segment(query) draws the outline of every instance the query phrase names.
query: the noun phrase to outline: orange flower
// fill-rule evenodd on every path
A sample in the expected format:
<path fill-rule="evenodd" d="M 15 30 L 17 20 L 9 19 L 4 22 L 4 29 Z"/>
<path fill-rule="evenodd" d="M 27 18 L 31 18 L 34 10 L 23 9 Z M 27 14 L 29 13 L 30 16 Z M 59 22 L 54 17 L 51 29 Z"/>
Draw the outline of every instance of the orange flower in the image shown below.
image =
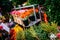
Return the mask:
<path fill-rule="evenodd" d="M 29 12 L 32 13 L 33 11 L 32 7 L 30 10 L 29 8 Z"/>
<path fill-rule="evenodd" d="M 28 16 L 33 13 L 33 9 L 31 9 L 33 8 L 29 9 L 22 14 L 21 13 L 21 18 L 26 18 L 24 17 Z M 34 10 L 37 12 L 38 12 L 38 9 Z"/>
<path fill-rule="evenodd" d="M 25 16 L 29 16 L 30 14 L 30 12 L 28 10 L 26 13 L 25 11 Z"/>
<path fill-rule="evenodd" d="M 48 21 L 47 18 L 47 14 L 45 13 L 43 14 L 44 18 L 44 20 L 47 24 Z"/>
<path fill-rule="evenodd" d="M 36 7 L 35 12 L 37 13 L 39 11 Z"/>
<path fill-rule="evenodd" d="M 21 18 L 25 18 L 25 15 L 21 15 Z"/>
<path fill-rule="evenodd" d="M 25 18 L 25 17 L 30 15 L 30 13 L 31 12 L 27 11 L 21 15 L 21 18 Z"/>

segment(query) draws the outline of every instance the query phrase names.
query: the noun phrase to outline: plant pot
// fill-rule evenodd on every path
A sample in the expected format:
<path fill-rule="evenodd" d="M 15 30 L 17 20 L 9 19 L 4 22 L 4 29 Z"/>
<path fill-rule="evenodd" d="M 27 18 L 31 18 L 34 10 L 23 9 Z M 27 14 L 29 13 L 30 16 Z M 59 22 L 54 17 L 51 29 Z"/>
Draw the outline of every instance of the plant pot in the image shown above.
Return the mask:
<path fill-rule="evenodd" d="M 29 17 L 30 21 L 35 21 L 35 16 L 33 15 Z"/>
<path fill-rule="evenodd" d="M 37 20 L 38 19 L 40 19 L 39 13 L 36 13 Z"/>
<path fill-rule="evenodd" d="M 28 18 L 27 20 L 23 20 L 24 25 L 27 26 L 29 25 Z"/>

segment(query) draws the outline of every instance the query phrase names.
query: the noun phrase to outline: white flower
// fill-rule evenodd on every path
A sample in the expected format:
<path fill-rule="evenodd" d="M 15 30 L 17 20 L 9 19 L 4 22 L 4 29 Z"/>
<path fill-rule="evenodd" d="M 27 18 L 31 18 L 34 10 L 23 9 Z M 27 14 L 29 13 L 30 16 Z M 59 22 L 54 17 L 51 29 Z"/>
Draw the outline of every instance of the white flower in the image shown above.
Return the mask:
<path fill-rule="evenodd" d="M 51 39 L 55 39 L 56 38 L 55 34 L 51 33 L 50 38 Z"/>

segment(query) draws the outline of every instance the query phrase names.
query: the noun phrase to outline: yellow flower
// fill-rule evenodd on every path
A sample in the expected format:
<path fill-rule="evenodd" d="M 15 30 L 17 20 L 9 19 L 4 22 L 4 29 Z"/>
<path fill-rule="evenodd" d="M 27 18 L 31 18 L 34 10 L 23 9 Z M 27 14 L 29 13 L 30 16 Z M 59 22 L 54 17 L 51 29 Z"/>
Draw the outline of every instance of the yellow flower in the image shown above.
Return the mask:
<path fill-rule="evenodd" d="M 19 31 L 23 31 L 23 27 L 22 29 L 18 24 L 16 25 L 15 25 L 14 29 L 18 34 Z"/>

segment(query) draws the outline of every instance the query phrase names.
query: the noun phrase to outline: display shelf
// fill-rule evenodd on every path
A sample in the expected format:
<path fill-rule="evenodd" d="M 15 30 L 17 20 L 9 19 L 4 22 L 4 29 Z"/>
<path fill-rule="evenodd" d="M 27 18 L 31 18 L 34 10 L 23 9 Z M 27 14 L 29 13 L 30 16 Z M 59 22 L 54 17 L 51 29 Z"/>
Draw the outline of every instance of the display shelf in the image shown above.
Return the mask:
<path fill-rule="evenodd" d="M 41 21 L 41 19 L 37 19 L 36 21 L 32 21 L 28 26 L 25 27 L 29 27 L 36 24 L 37 23 Z"/>
<path fill-rule="evenodd" d="M 36 4 L 32 5 L 20 7 L 22 6 L 20 6 L 17 8 L 14 6 L 14 10 L 15 8 L 16 10 L 19 9 L 31 7 L 36 6 L 38 5 Z"/>
<path fill-rule="evenodd" d="M 17 9 L 22 10 L 24 8 L 28 8 L 32 7 L 35 19 L 35 21 L 30 21 L 28 25 L 29 26 L 24 26 L 27 27 L 34 25 L 40 21 L 41 21 L 41 17 L 39 5 L 35 4 L 34 5 L 24 6 L 23 7 L 19 6 L 19 8 L 16 8 L 14 7 L 15 10 L 19 10 Z M 37 18 L 35 9 L 36 7 L 37 5 L 37 7 L 39 11 L 38 10 L 39 18 L 38 20 Z M 20 22 L 19 24 L 23 26 L 24 23 L 23 22 L 20 18 L 20 21 L 22 21 L 22 25 Z M 28 17 L 28 19 L 29 19 L 29 18 Z M 18 22 L 17 21 L 17 23 L 18 23 Z"/>

